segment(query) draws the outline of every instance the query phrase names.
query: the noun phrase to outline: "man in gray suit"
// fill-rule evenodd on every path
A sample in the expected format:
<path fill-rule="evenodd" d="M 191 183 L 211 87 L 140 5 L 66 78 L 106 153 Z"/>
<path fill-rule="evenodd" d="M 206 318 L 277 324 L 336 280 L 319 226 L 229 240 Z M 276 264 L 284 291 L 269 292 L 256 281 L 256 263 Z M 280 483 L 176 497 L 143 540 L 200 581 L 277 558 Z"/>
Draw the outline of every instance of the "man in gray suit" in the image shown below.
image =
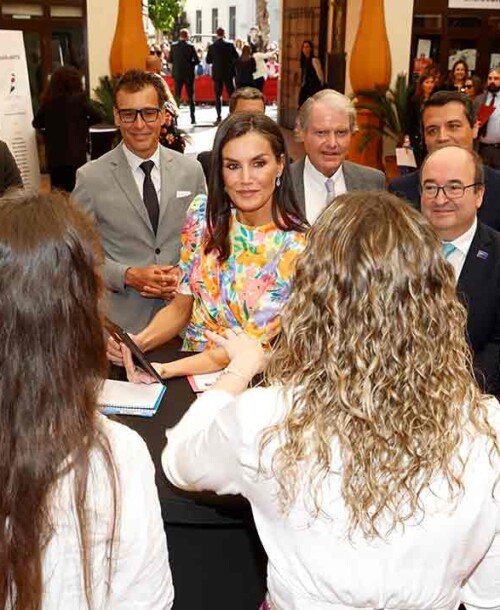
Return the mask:
<path fill-rule="evenodd" d="M 328 89 L 319 92 L 304 102 L 299 111 L 299 124 L 302 134 L 306 154 L 304 158 L 293 163 L 291 167 L 292 176 L 298 202 L 305 213 L 307 220 L 312 224 L 334 197 L 347 192 L 358 190 L 385 190 L 385 175 L 378 170 L 362 166 L 345 160 L 355 126 L 355 109 L 350 99 L 336 91 Z"/>
<path fill-rule="evenodd" d="M 164 116 L 165 90 L 158 78 L 146 72 L 131 70 L 123 75 L 115 90 L 115 121 L 123 137 L 123 143 L 97 160 L 88 163 L 78 170 L 73 197 L 95 220 L 98 226 L 105 255 L 104 274 L 109 293 L 108 316 L 119 325 L 134 333 L 144 328 L 160 308 L 164 307 L 177 285 L 177 264 L 180 252 L 180 237 L 188 206 L 195 196 L 207 190 L 201 165 L 196 161 L 159 145 L 158 139 Z"/>

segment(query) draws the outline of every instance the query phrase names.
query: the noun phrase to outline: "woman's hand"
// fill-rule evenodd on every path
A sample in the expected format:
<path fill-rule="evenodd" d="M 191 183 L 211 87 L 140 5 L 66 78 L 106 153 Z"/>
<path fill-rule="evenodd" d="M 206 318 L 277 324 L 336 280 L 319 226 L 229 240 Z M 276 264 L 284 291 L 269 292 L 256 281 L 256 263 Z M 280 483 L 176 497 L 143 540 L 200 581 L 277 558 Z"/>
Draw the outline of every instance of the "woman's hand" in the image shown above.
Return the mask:
<path fill-rule="evenodd" d="M 226 352 L 230 361 L 228 368 L 248 377 L 249 381 L 257 374 L 263 371 L 268 361 L 268 357 L 264 351 L 260 342 L 250 337 L 240 328 L 233 328 L 225 331 L 223 336 L 211 331 L 206 331 L 206 336 L 217 345 L 223 348 Z"/>
<path fill-rule="evenodd" d="M 146 371 L 138 367 L 134 364 L 131 351 L 125 344 L 121 344 L 121 348 L 123 361 L 126 371 L 128 381 L 134 383 L 146 383 L 144 384 L 158 383 L 158 380 Z M 168 364 L 152 363 L 153 368 L 157 371 L 162 378 L 169 378 L 168 369 Z"/>
<path fill-rule="evenodd" d="M 115 365 L 123 367 L 124 365 L 122 348 L 123 344 L 115 339 L 111 334 L 107 341 L 106 349 L 107 359 Z M 132 334 L 128 333 L 129 336 L 140 349 L 143 350 L 143 346 L 137 336 Z"/>

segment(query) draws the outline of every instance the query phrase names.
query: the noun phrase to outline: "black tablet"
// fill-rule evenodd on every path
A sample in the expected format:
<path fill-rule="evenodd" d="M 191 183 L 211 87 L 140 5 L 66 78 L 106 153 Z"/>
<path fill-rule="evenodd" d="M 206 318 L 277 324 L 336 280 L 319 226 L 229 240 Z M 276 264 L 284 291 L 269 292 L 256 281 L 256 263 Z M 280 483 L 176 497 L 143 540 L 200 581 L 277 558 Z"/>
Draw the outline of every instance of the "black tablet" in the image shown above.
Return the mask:
<path fill-rule="evenodd" d="M 137 365 L 146 371 L 160 383 L 166 386 L 166 379 L 163 379 L 160 375 L 147 359 L 144 353 L 123 329 L 108 319 L 106 321 L 106 326 L 111 335 L 119 342 L 124 343 L 129 348 L 132 353 L 133 359 L 136 365 Z"/>

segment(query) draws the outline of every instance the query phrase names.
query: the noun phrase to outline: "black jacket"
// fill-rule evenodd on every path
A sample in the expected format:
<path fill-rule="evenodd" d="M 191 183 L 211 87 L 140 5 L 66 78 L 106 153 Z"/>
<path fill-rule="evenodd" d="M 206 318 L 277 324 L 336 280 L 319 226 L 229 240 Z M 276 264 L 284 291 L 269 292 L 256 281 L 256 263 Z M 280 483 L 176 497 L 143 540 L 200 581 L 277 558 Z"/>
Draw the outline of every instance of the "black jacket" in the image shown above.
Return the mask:
<path fill-rule="evenodd" d="M 234 65 L 239 56 L 233 44 L 219 37 L 215 42 L 210 45 L 207 52 L 206 61 L 208 64 L 212 64 L 212 80 L 229 80 L 234 77 L 235 72 Z"/>
<path fill-rule="evenodd" d="M 20 173 L 15 160 L 6 143 L 0 140 L 0 197 L 10 188 L 18 187 L 22 188 L 23 184 Z"/>
<path fill-rule="evenodd" d="M 200 61 L 193 44 L 185 40 L 180 40 L 177 42 L 172 44 L 170 52 L 170 61 L 172 64 L 172 75 L 174 79 L 179 80 L 191 81 L 194 80 L 194 67 L 200 63 Z"/>

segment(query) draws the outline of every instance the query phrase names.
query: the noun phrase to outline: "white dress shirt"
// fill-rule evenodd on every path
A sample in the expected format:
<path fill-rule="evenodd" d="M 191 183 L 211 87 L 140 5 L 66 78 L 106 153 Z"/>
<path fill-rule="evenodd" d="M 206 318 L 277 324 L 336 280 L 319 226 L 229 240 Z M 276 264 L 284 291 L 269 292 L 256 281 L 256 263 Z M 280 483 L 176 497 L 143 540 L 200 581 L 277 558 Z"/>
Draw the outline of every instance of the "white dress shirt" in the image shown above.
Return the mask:
<path fill-rule="evenodd" d="M 120 526 L 116 533 L 113 559 L 115 569 L 112 576 L 110 598 L 105 597 L 107 578 L 107 546 L 110 532 L 109 523 L 111 516 L 111 491 L 102 458 L 96 453 L 91 454 L 88 488 L 88 500 L 92 545 L 92 570 L 93 610 L 168 610 L 172 607 L 174 593 L 162 517 L 155 481 L 155 470 L 146 445 L 136 432 L 123 425 L 98 415 L 100 427 L 109 441 L 120 482 L 118 495 Z M 43 564 L 44 584 L 43 610 L 87 610 L 84 594 L 72 471 L 60 480 L 53 494 L 52 513 L 54 533 L 45 551 Z"/>
<path fill-rule="evenodd" d="M 123 150 L 129 164 L 141 198 L 143 198 L 143 186 L 145 174 L 140 166 L 144 161 L 151 160 L 154 162 L 154 166 L 151 172 L 151 178 L 154 186 L 157 193 L 159 205 L 161 205 L 161 185 L 160 162 L 160 144 L 157 148 L 153 155 L 147 159 L 141 158 L 127 148 L 125 144 L 123 146 Z"/>
<path fill-rule="evenodd" d="M 322 173 L 317 170 L 306 155 L 304 167 L 304 183 L 305 205 L 306 217 L 309 223 L 313 224 L 316 219 L 327 206 L 327 192 L 325 184 L 327 179 Z M 334 183 L 335 197 L 347 192 L 342 168 L 342 164 L 331 177 Z"/>
<path fill-rule="evenodd" d="M 450 242 L 456 249 L 447 257 L 447 261 L 453 266 L 455 273 L 456 280 L 458 281 L 461 272 L 477 228 L 477 218 L 475 218 L 471 227 L 463 234 L 454 240 Z"/>
<path fill-rule="evenodd" d="M 419 498 L 425 514 L 385 534 L 384 538 L 367 539 L 357 531 L 351 540 L 346 536 L 348 513 L 341 494 L 341 476 L 342 466 L 337 438 L 331 439 L 332 471 L 321 489 L 322 514 L 315 520 L 308 510 L 304 486 L 300 482 L 298 496 L 287 515 L 281 513 L 277 499 L 278 486 L 274 477 L 267 475 L 279 440 L 274 438 L 262 454 L 263 473 L 259 468 L 259 445 L 262 431 L 284 419 L 292 397 L 276 386 L 249 390 L 236 398 L 223 391 L 209 391 L 199 397 L 176 427 L 167 431 L 168 443 L 161 459 L 167 478 L 178 487 L 191 490 L 209 489 L 221 494 L 241 494 L 249 500 L 259 535 L 268 556 L 268 591 L 277 610 L 336 610 L 367 609 L 456 610 L 461 600 L 471 608 L 500 608 L 500 492 L 495 486 L 500 470 L 499 456 L 491 450 L 491 442 L 482 435 L 464 438 L 461 457 L 467 458 L 462 489 L 456 509 L 449 504 L 447 484 L 441 477 L 435 476 L 430 490 L 423 491 Z M 500 426 L 500 404 L 492 397 L 487 404 L 492 425 L 498 430 Z M 308 474 L 304 466 L 299 475 L 304 482 Z"/>
<path fill-rule="evenodd" d="M 484 143 L 496 144 L 500 143 L 500 90 L 496 95 L 494 103 L 494 110 L 487 123 L 486 134 L 481 138 L 481 142 Z M 484 104 L 489 106 L 493 96 L 492 92 L 487 92 Z"/>

